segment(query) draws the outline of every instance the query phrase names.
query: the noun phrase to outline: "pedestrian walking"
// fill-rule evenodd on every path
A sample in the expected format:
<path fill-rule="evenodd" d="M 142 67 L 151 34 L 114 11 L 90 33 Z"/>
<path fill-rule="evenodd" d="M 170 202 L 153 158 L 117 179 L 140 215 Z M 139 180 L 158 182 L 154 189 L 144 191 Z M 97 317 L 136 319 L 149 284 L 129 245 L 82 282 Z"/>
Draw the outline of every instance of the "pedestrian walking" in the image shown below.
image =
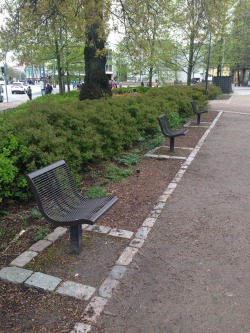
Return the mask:
<path fill-rule="evenodd" d="M 45 83 L 42 79 L 40 82 L 41 95 L 43 96 L 45 93 Z"/>
<path fill-rule="evenodd" d="M 51 94 L 52 90 L 53 90 L 52 86 L 48 83 L 45 89 L 45 94 Z"/>
<path fill-rule="evenodd" d="M 27 94 L 30 100 L 32 100 L 32 90 L 30 86 L 28 86 L 27 90 Z"/>

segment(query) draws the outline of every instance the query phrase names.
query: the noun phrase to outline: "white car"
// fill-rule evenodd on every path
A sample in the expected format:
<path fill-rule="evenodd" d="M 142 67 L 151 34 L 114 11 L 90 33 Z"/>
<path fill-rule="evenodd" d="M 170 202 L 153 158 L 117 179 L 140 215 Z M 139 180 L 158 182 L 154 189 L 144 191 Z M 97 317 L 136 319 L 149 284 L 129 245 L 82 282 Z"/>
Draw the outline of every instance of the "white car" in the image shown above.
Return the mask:
<path fill-rule="evenodd" d="M 26 89 L 22 82 L 13 82 L 11 86 L 11 92 L 12 94 L 17 93 L 21 93 L 25 94 L 26 93 Z"/>

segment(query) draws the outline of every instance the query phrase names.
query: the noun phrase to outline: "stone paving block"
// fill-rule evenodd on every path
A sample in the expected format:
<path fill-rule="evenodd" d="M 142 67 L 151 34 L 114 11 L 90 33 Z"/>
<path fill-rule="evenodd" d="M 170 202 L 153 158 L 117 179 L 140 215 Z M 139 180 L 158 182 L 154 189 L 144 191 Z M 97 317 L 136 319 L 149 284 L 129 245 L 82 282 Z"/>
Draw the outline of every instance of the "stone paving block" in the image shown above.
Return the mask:
<path fill-rule="evenodd" d="M 168 195 L 169 196 L 173 193 L 174 189 L 175 188 L 167 188 L 163 193 L 164 195 Z"/>
<path fill-rule="evenodd" d="M 10 263 L 10 266 L 14 266 L 23 267 L 28 263 L 34 258 L 38 255 L 38 253 L 33 251 L 26 251 L 24 252 L 16 258 Z"/>
<path fill-rule="evenodd" d="M 130 242 L 129 246 L 137 248 L 141 248 L 144 242 L 144 239 L 139 239 L 135 238 Z"/>
<path fill-rule="evenodd" d="M 59 238 L 64 235 L 67 231 L 67 228 L 61 227 L 57 227 L 53 232 L 48 235 L 47 235 L 46 239 L 52 242 L 54 242 Z"/>
<path fill-rule="evenodd" d="M 172 182 L 168 185 L 168 189 L 175 189 L 177 187 L 177 183 Z"/>
<path fill-rule="evenodd" d="M 74 297 L 81 300 L 89 300 L 95 291 L 95 288 L 90 286 L 84 285 L 75 282 L 69 281 L 65 281 L 67 282 L 63 282 L 57 289 L 56 292 L 62 294 L 69 296 Z"/>
<path fill-rule="evenodd" d="M 187 158 L 186 157 L 176 156 L 170 156 L 170 159 L 182 160 L 186 160 Z"/>
<path fill-rule="evenodd" d="M 34 287 L 49 291 L 54 291 L 59 284 L 62 280 L 56 277 L 55 277 L 45 274 L 39 272 L 35 272 L 30 278 L 28 278 L 24 284 L 28 287 Z"/>
<path fill-rule="evenodd" d="M 144 227 L 148 227 L 152 228 L 157 220 L 156 218 L 146 218 L 143 223 L 142 226 Z"/>
<path fill-rule="evenodd" d="M 125 230 L 117 229 L 112 229 L 109 234 L 111 236 L 119 237 L 129 239 L 133 236 L 133 232 Z"/>
<path fill-rule="evenodd" d="M 17 283 L 22 283 L 30 277 L 33 273 L 33 271 L 24 269 L 19 267 L 5 267 L 0 270 L 0 279 L 6 282 Z"/>
<path fill-rule="evenodd" d="M 84 311 L 84 313 L 83 320 L 94 323 L 96 322 L 99 316 L 103 310 L 105 305 L 107 304 L 108 299 L 96 296 L 95 296 L 88 305 Z"/>
<path fill-rule="evenodd" d="M 158 218 L 161 213 L 161 210 L 152 210 L 149 215 L 151 219 L 152 218 Z"/>
<path fill-rule="evenodd" d="M 140 239 L 146 239 L 148 235 L 148 234 L 151 230 L 151 228 L 145 227 L 141 227 L 141 229 L 140 227 L 136 233 L 135 238 Z"/>
<path fill-rule="evenodd" d="M 99 288 L 99 293 L 101 297 L 107 298 L 111 298 L 112 296 L 113 291 L 115 290 L 119 283 L 119 281 L 118 280 L 107 278 L 109 279 L 104 280 L 100 287 Z"/>
<path fill-rule="evenodd" d="M 134 255 L 138 252 L 138 249 L 136 248 L 128 247 L 126 248 L 125 248 L 123 252 L 119 258 L 116 263 L 116 265 L 123 265 L 125 266 L 130 264 L 130 263 L 133 259 Z"/>
<path fill-rule="evenodd" d="M 76 323 L 73 330 L 69 333 L 87 333 L 91 332 L 91 325 L 82 323 Z"/>
<path fill-rule="evenodd" d="M 109 275 L 109 278 L 119 280 L 121 280 L 127 269 L 127 267 L 125 266 L 115 265 L 112 269 Z"/>
<path fill-rule="evenodd" d="M 41 252 L 47 248 L 48 247 L 52 245 L 53 243 L 50 241 L 43 239 L 44 240 L 40 240 L 31 246 L 28 250 L 31 251 L 37 252 Z"/>
<path fill-rule="evenodd" d="M 84 229 L 88 231 L 93 231 L 93 230 L 95 227 L 95 225 L 89 225 Z"/>
<path fill-rule="evenodd" d="M 158 209 L 162 210 L 165 204 L 166 203 L 160 202 L 158 202 L 153 208 L 154 210 L 158 210 Z"/>
<path fill-rule="evenodd" d="M 164 204 L 167 200 L 169 196 L 170 195 L 164 194 L 160 196 L 158 200 L 160 201 L 158 202 L 164 202 Z"/>
<path fill-rule="evenodd" d="M 107 234 L 111 229 L 110 227 L 98 225 L 92 225 L 94 226 L 90 226 L 84 230 L 92 231 L 104 234 Z"/>
<path fill-rule="evenodd" d="M 168 155 L 157 155 L 155 156 L 159 159 L 169 159 L 172 157 Z"/>

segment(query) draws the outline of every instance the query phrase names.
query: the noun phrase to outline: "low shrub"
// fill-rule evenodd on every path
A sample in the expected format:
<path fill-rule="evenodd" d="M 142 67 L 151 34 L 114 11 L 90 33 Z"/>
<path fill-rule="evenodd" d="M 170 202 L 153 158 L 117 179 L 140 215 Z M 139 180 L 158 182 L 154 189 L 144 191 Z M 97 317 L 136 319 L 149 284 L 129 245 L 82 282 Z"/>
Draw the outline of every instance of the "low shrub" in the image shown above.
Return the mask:
<path fill-rule="evenodd" d="M 141 140 L 145 140 L 145 147 L 150 144 L 149 138 L 155 138 L 153 145 L 163 140 L 157 119 L 160 114 L 165 114 L 169 117 L 171 126 L 175 128 L 179 127 L 192 113 L 190 101 L 194 99 L 206 104 L 207 100 L 198 84 L 191 87 L 180 86 L 176 87 L 151 88 L 141 86 L 136 89 L 137 93 L 127 93 L 120 97 L 119 89 L 114 89 L 118 94 L 108 99 L 78 101 L 79 92 L 75 91 L 62 95 L 47 95 L 25 103 L 15 109 L 9 110 L 0 115 L 0 129 L 2 137 L 0 144 L 0 202 L 6 199 L 17 199 L 26 200 L 30 194 L 24 175 L 61 159 L 65 159 L 70 168 L 76 183 L 80 183 L 82 173 L 90 163 L 95 163 L 114 160 L 122 156 L 123 152 L 132 147 Z M 209 84 L 209 91 L 213 91 L 211 95 L 217 94 L 217 90 Z M 110 171 L 110 178 L 115 175 Z"/>

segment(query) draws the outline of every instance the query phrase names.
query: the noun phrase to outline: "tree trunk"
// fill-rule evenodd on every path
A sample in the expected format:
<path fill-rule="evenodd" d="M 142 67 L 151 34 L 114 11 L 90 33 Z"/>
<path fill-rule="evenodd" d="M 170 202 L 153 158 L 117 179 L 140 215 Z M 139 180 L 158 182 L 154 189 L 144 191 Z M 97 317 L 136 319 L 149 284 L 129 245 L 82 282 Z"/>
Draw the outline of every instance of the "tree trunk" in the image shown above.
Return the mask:
<path fill-rule="evenodd" d="M 189 52 L 188 68 L 187 79 L 187 85 L 191 85 L 192 74 L 193 70 L 193 65 L 194 49 L 194 37 L 191 35 L 190 39 Z"/>
<path fill-rule="evenodd" d="M 152 87 L 152 83 L 153 71 L 153 67 L 150 67 L 149 72 L 149 86 Z"/>
<path fill-rule="evenodd" d="M 58 42 L 59 41 L 55 40 L 56 59 L 57 63 L 58 79 L 59 88 L 59 92 L 62 96 L 63 92 L 62 75 L 61 63 L 61 59 L 59 49 Z"/>
<path fill-rule="evenodd" d="M 68 70 L 67 71 L 67 87 L 68 91 L 67 89 L 68 93 L 70 90 L 70 78 Z"/>
<path fill-rule="evenodd" d="M 92 10 L 96 9 L 100 10 L 96 13 L 96 18 L 92 20 L 90 24 L 86 28 L 86 42 L 84 51 L 85 67 L 85 75 L 84 84 L 80 92 L 79 96 L 80 100 L 91 99 L 99 99 L 103 97 L 110 96 L 112 95 L 111 88 L 109 85 L 109 81 L 105 71 L 106 63 L 105 36 L 105 27 L 102 10 L 103 6 L 103 0 L 94 0 L 94 6 L 95 6 Z M 86 16 L 93 15 L 93 13 L 86 12 Z"/>

